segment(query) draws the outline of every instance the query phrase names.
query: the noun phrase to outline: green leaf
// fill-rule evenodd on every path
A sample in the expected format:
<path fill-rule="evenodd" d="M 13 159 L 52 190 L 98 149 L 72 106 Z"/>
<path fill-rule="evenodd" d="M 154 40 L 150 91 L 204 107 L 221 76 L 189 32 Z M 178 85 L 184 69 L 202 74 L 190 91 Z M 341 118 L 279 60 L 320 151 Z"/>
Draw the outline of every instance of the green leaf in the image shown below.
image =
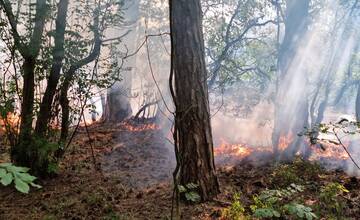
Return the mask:
<path fill-rule="evenodd" d="M 193 183 L 190 183 L 185 186 L 189 189 L 197 189 L 198 187 L 198 185 Z"/>
<path fill-rule="evenodd" d="M 273 214 L 274 216 L 278 218 L 282 215 L 277 211 L 275 210 L 274 209 Z"/>
<path fill-rule="evenodd" d="M 30 169 L 26 167 L 9 166 L 8 166 L 7 169 L 8 171 L 14 173 L 18 173 L 22 172 L 25 173 L 29 171 Z"/>
<path fill-rule="evenodd" d="M 7 174 L 6 170 L 2 168 L 0 168 L 0 178 L 1 178 Z"/>
<path fill-rule="evenodd" d="M 7 168 L 8 167 L 13 165 L 10 163 L 0 163 L 0 167 L 3 168 Z"/>
<path fill-rule="evenodd" d="M 32 182 L 37 179 L 37 178 L 27 173 L 16 173 L 16 177 L 20 178 L 21 180 L 28 183 Z"/>
<path fill-rule="evenodd" d="M 258 218 L 269 218 L 276 217 L 275 214 L 279 213 L 275 210 L 271 208 L 260 208 L 262 209 L 258 209 L 254 212 L 254 216 Z"/>
<path fill-rule="evenodd" d="M 178 185 L 178 189 L 180 193 L 185 193 L 187 191 L 185 187 L 181 185 Z"/>
<path fill-rule="evenodd" d="M 7 173 L 6 175 L 2 177 L 1 181 L 0 181 L 2 185 L 7 186 L 12 183 L 13 179 L 13 177 L 11 173 Z"/>
<path fill-rule="evenodd" d="M 20 179 L 19 178 L 15 178 L 15 187 L 19 192 L 27 194 L 28 193 L 29 193 L 30 188 L 28 184 Z"/>
<path fill-rule="evenodd" d="M 312 213 L 305 213 L 305 216 L 307 220 L 312 220 L 313 218 L 314 217 L 310 214 Z"/>
<path fill-rule="evenodd" d="M 185 196 L 188 201 L 196 202 L 200 201 L 201 197 L 200 196 L 197 192 L 191 192 L 193 191 L 186 193 L 185 192 Z"/>

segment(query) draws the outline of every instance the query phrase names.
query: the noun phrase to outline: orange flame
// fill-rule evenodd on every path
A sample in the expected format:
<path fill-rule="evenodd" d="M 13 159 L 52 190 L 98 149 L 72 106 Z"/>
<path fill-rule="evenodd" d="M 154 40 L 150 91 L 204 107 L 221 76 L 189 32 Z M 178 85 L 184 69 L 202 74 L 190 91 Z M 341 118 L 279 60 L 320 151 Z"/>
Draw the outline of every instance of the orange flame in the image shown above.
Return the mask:
<path fill-rule="evenodd" d="M 293 135 L 291 134 L 289 134 L 285 136 L 281 136 L 279 140 L 279 144 L 278 146 L 280 151 L 284 151 L 289 146 L 293 140 Z"/>
<path fill-rule="evenodd" d="M 6 132 L 7 130 L 7 125 L 13 131 L 18 131 L 18 126 L 20 122 L 20 117 L 15 113 L 8 113 L 6 118 L 1 118 L 0 116 L 0 131 L 2 132 Z"/>
<path fill-rule="evenodd" d="M 215 147 L 214 152 L 215 156 L 222 155 L 230 155 L 235 156 L 240 158 L 244 158 L 250 155 L 253 151 L 254 150 L 245 145 L 241 144 L 230 144 L 228 143 L 224 140 L 222 140 L 222 144 L 217 147 Z"/>
<path fill-rule="evenodd" d="M 222 139 L 219 146 L 215 147 L 214 152 L 215 156 L 225 156 L 238 159 L 236 160 L 241 160 L 250 155 L 256 152 L 273 152 L 273 148 L 271 146 L 261 147 L 250 146 L 245 144 L 231 144 Z M 310 146 L 312 150 L 312 155 L 310 159 L 313 160 L 330 159 L 336 161 L 341 161 L 348 160 L 349 156 L 342 146 L 332 143 L 322 143 L 323 149 L 319 147 L 315 146 Z M 290 144 L 293 140 L 293 136 L 288 135 L 280 137 L 279 146 L 279 150 L 284 151 Z M 344 144 L 348 149 L 349 143 L 344 142 Z"/>

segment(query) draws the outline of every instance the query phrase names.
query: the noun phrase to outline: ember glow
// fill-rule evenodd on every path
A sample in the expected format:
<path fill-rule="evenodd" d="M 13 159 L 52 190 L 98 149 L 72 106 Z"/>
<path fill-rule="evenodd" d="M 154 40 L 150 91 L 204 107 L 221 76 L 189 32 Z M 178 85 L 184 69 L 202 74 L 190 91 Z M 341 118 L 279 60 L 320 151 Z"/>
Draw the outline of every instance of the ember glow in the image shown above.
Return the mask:
<path fill-rule="evenodd" d="M 279 150 L 282 151 L 283 151 L 290 145 L 293 140 L 293 136 L 290 134 L 286 135 L 288 136 L 281 136 L 279 140 Z"/>
<path fill-rule="evenodd" d="M 6 118 L 0 118 L 0 131 L 2 132 L 6 132 L 7 130 L 7 126 L 13 131 L 18 131 L 18 127 L 20 120 L 20 116 L 14 113 L 8 113 Z"/>
<path fill-rule="evenodd" d="M 326 144 L 322 144 L 322 147 L 315 145 L 311 146 L 311 147 L 313 151 L 313 158 L 311 158 L 315 160 L 328 159 L 341 160 L 345 160 L 349 159 L 349 156 L 343 148 L 342 146 L 334 144 L 328 143 Z M 349 144 L 344 145 L 347 146 L 349 146 Z"/>
<path fill-rule="evenodd" d="M 235 164 L 242 161 L 244 159 L 252 156 L 255 154 L 261 155 L 262 154 L 266 154 L 273 153 L 273 147 L 269 145 L 270 146 L 252 146 L 245 144 L 232 144 L 227 142 L 223 139 L 221 139 L 221 144 L 215 147 L 214 152 L 216 157 L 220 158 L 221 163 L 230 163 Z M 325 142 L 327 143 L 323 143 L 315 145 L 308 145 L 311 149 L 311 155 L 309 160 L 314 161 L 323 162 L 336 164 L 341 164 L 349 159 L 349 156 L 342 146 L 332 143 Z M 291 136 L 284 136 L 280 138 L 279 150 L 282 152 L 290 145 L 293 139 Z M 346 142 L 344 144 L 347 150 L 350 143 Z M 255 157 L 259 160 L 259 156 Z"/>
<path fill-rule="evenodd" d="M 124 122 L 120 124 L 120 126 L 125 128 L 126 130 L 136 132 L 142 131 L 157 130 L 159 129 L 159 127 L 158 125 L 154 123 L 146 124 L 135 124 L 127 122 Z"/>

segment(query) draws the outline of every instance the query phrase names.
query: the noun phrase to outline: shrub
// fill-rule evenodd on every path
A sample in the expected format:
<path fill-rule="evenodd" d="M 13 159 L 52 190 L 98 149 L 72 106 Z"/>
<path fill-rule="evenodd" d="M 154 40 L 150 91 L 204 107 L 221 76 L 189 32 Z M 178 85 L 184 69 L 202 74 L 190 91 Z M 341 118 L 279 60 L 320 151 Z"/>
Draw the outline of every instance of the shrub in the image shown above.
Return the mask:
<path fill-rule="evenodd" d="M 37 188 L 41 188 L 41 186 L 34 183 L 35 179 L 37 178 L 33 176 L 29 174 L 28 175 L 29 168 L 21 167 L 14 166 L 13 164 L 9 163 L 1 163 L 0 166 L 0 181 L 3 186 L 7 186 L 14 182 L 15 187 L 19 192 L 24 193 L 29 193 L 30 189 L 30 185 Z"/>
<path fill-rule="evenodd" d="M 240 195 L 241 194 L 237 193 L 233 196 L 233 200 L 231 205 L 229 206 L 231 207 L 225 208 L 222 212 L 222 218 L 232 220 L 244 220 L 248 219 L 244 213 L 245 213 L 245 209 L 242 204 L 240 200 Z"/>
<path fill-rule="evenodd" d="M 344 208 L 345 208 L 345 204 L 340 197 L 342 194 L 350 192 L 344 187 L 344 186 L 338 183 L 330 183 L 322 187 L 320 191 L 320 196 L 321 208 L 326 210 L 330 215 L 330 213 L 338 217 L 342 216 Z"/>
<path fill-rule="evenodd" d="M 311 208 L 297 203 L 294 198 L 298 193 L 303 192 L 304 188 L 305 187 L 294 184 L 292 184 L 285 189 L 277 190 L 266 190 L 262 192 L 259 196 L 254 196 L 253 200 L 254 204 L 250 206 L 255 218 L 278 218 L 282 217 L 288 219 L 289 216 L 297 218 L 311 220 L 318 217 L 313 213 Z"/>

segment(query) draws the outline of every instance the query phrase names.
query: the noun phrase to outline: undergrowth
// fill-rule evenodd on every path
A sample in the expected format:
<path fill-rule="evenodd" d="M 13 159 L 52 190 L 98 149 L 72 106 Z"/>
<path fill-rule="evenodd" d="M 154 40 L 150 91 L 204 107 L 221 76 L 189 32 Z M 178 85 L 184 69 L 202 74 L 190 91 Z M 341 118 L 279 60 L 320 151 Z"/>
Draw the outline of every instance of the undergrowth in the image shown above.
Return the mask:
<path fill-rule="evenodd" d="M 308 220 L 319 219 L 345 219 L 344 212 L 348 207 L 343 196 L 349 192 L 342 184 L 335 182 L 326 182 L 319 177 L 324 171 L 318 164 L 305 161 L 298 157 L 292 164 L 283 164 L 275 166 L 268 184 L 274 189 L 265 189 L 256 194 L 244 196 L 240 196 L 242 193 L 235 193 L 230 206 L 222 210 L 221 217 L 225 220 L 267 219 L 304 219 Z"/>

